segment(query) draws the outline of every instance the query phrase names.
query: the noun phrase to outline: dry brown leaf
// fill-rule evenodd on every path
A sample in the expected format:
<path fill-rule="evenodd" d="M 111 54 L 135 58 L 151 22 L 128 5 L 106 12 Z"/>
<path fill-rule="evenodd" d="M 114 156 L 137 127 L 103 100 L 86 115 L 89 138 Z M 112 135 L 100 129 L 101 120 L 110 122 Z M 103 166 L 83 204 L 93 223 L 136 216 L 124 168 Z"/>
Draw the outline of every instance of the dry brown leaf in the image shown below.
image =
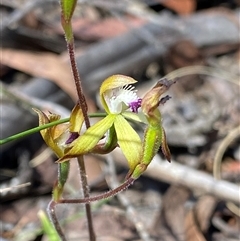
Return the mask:
<path fill-rule="evenodd" d="M 230 158 L 227 158 L 222 164 L 222 168 L 223 172 L 228 172 L 233 174 L 236 173 L 240 173 L 240 162 Z"/>
<path fill-rule="evenodd" d="M 166 1 L 161 1 L 161 5 L 162 4 L 167 7 L 180 14 L 181 14 L 185 15 L 193 12 L 196 8 L 196 0 L 165 0 Z"/>
<path fill-rule="evenodd" d="M 197 226 L 195 222 L 194 215 L 194 213 L 192 209 L 187 215 L 185 219 L 185 233 L 186 241 L 207 241 L 203 235 L 202 233 Z"/>
<path fill-rule="evenodd" d="M 80 19 L 76 20 L 73 24 L 73 28 L 76 38 L 82 39 L 88 41 L 95 41 L 101 39 L 111 38 L 129 31 L 129 28 L 136 27 L 143 25 L 145 21 L 141 19 L 132 17 L 128 17 L 123 20 L 125 21 L 114 18 L 109 18 L 94 22 L 89 20 L 84 19 Z"/>
<path fill-rule="evenodd" d="M 158 217 L 152 230 L 154 234 L 163 237 L 165 241 L 185 240 L 184 231 L 184 222 L 181 220 L 184 220 L 185 212 L 185 207 L 184 205 L 189 196 L 190 192 L 189 190 L 183 187 L 177 186 L 171 186 L 165 194 L 162 201 L 162 209 Z"/>
<path fill-rule="evenodd" d="M 190 210 L 185 219 L 185 227 L 186 241 L 193 241 L 191 240 L 198 241 L 207 241 L 204 235 L 205 234 L 206 234 L 210 225 L 212 213 L 215 208 L 216 204 L 216 200 L 214 197 L 210 196 L 205 196 L 200 199 L 192 210 Z"/>
<path fill-rule="evenodd" d="M 126 216 L 115 207 L 107 205 L 103 205 L 96 210 L 93 214 L 93 219 L 95 232 L 97 235 L 97 241 L 106 241 L 111 239 L 105 237 L 113 237 L 112 241 L 129 240 L 136 240 L 136 233 L 134 225 L 131 221 L 128 220 Z M 81 240 L 85 241 L 89 240 L 88 235 L 88 231 L 86 219 L 85 217 L 72 219 L 71 222 L 67 222 L 64 226 L 64 230 L 68 237 L 68 240 Z M 81 205 L 71 205 L 71 209 L 69 205 L 59 205 L 57 208 L 60 215 L 64 214 L 65 218 L 68 217 L 74 217 L 79 211 Z"/>
<path fill-rule="evenodd" d="M 26 73 L 33 76 L 45 78 L 53 81 L 61 88 L 70 95 L 73 100 L 77 101 L 77 96 L 75 87 L 70 67 L 68 63 L 62 61 L 58 55 L 51 53 L 47 53 L 33 52 L 21 50 L 9 49 L 0 49 L 1 55 L 1 63 L 12 68 Z"/>

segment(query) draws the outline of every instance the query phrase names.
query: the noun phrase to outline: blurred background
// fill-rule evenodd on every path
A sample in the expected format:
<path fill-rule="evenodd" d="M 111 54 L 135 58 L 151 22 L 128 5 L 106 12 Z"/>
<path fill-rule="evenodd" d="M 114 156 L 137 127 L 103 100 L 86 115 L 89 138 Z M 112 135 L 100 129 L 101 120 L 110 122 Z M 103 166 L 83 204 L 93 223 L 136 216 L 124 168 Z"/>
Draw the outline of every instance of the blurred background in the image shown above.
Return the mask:
<path fill-rule="evenodd" d="M 131 0 L 114 1 L 110 0 L 83 0 L 78 2 L 72 22 L 74 31 L 77 63 L 89 107 L 89 112 L 102 111 L 98 98 L 99 86 L 105 78 L 113 74 L 125 74 L 137 79 L 138 94 L 141 96 L 154 85 L 158 79 L 166 75 L 177 82 L 168 93 L 172 98 L 165 105 L 160 107 L 172 157 L 171 165 L 164 159 L 160 151 L 149 167 L 148 171 L 127 190 L 113 198 L 92 204 L 94 226 L 98 240 L 111 241 L 186 241 L 238 241 L 240 232 L 240 208 L 239 204 L 240 162 L 239 128 L 240 118 L 239 84 L 240 72 L 240 0 Z M 70 68 L 63 31 L 61 26 L 59 0 L 1 0 L 0 6 L 1 18 L 1 46 L 0 69 L 1 86 L 0 115 L 1 139 L 29 129 L 38 126 L 38 118 L 32 107 L 59 114 L 64 118 L 68 117 L 77 99 L 75 87 Z M 57 175 L 56 157 L 45 144 L 39 133 L 0 146 L 0 217 L 1 241 L 44 241 L 49 240 L 41 225 L 38 215 L 40 210 L 45 211 L 51 198 L 51 191 Z M 87 174 L 92 195 L 102 193 L 122 182 L 128 171 L 127 163 L 120 150 L 116 149 L 111 155 L 103 156 L 90 155 L 86 157 Z M 82 205 L 59 205 L 57 209 L 58 216 L 62 223 L 68 240 L 88 240 L 87 223 Z M 82 197 L 76 161 L 72 159 L 70 176 L 65 189 L 64 198 Z M 144 129 L 136 127 L 141 136 Z"/>

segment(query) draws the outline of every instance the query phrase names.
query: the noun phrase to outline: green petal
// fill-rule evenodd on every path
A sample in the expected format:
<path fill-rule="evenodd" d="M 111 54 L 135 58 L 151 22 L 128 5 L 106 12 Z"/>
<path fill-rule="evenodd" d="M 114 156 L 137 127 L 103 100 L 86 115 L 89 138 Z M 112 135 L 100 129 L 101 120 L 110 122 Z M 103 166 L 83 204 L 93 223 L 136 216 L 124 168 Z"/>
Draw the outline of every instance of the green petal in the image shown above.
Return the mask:
<path fill-rule="evenodd" d="M 61 158 L 56 162 L 61 162 L 66 161 L 71 158 L 91 152 L 92 150 L 97 144 L 107 131 L 113 124 L 115 120 L 116 116 L 117 115 L 108 115 L 103 119 L 98 122 L 89 128 L 86 132 L 71 143 L 70 148 L 67 149 L 67 151 L 62 158 Z"/>
<path fill-rule="evenodd" d="M 69 120 L 70 124 L 69 131 L 71 132 L 75 132 L 79 133 L 82 127 L 84 120 L 84 118 L 82 110 L 79 105 L 80 104 L 76 104 L 74 107 L 70 116 L 70 122 Z"/>
<path fill-rule="evenodd" d="M 122 115 L 118 115 L 115 120 L 114 124 L 117 135 L 117 137 L 119 145 L 127 160 L 131 171 L 133 170 L 140 161 L 141 155 L 141 140 L 139 136 L 129 123 L 128 123 Z"/>
<path fill-rule="evenodd" d="M 131 111 L 127 111 L 121 114 L 123 115 L 123 116 L 128 119 L 139 122 L 143 123 L 148 124 L 148 122 L 146 116 L 141 112 L 137 113 L 129 112 Z"/>

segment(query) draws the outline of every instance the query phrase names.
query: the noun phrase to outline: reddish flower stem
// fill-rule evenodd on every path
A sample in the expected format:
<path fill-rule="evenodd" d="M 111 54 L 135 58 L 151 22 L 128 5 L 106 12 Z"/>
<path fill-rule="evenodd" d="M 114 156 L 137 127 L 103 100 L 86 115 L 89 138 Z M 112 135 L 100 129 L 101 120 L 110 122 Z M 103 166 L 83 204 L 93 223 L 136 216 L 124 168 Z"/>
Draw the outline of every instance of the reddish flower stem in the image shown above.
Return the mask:
<path fill-rule="evenodd" d="M 74 79 L 77 92 L 79 100 L 79 104 L 82 110 L 86 127 L 87 128 L 91 127 L 90 126 L 90 123 L 88 115 L 88 108 L 85 97 L 83 93 L 83 91 L 80 76 L 78 71 L 76 62 L 74 49 L 75 49 L 74 45 L 74 41 L 70 41 L 72 42 L 67 42 L 67 46 L 70 59 L 71 66 Z"/>
<path fill-rule="evenodd" d="M 109 190 L 109 191 L 99 195 L 91 197 L 78 199 L 66 199 L 59 200 L 58 204 L 69 203 L 75 204 L 86 203 L 84 204 L 89 203 L 112 197 L 119 193 L 120 192 L 126 189 L 131 185 L 132 185 L 135 180 L 135 179 L 131 177 L 126 180 L 126 181 L 116 188 L 112 190 Z"/>

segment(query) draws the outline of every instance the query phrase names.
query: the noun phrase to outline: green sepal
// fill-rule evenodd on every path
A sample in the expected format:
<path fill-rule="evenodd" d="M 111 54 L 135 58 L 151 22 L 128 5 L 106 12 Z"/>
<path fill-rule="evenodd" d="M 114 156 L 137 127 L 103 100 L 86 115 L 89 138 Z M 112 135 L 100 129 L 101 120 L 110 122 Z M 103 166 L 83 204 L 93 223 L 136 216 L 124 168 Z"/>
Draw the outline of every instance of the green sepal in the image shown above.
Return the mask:
<path fill-rule="evenodd" d="M 162 130 L 161 125 L 159 126 L 152 126 L 150 125 L 146 128 L 144 136 L 144 141 L 142 147 L 142 153 L 141 157 L 140 162 L 131 173 L 131 177 L 135 179 L 139 178 L 147 168 L 148 166 L 151 162 L 153 158 L 156 154 L 162 142 Z"/>
<path fill-rule="evenodd" d="M 92 152 L 98 154 L 105 154 L 109 153 L 114 150 L 117 146 L 117 137 L 116 132 L 114 126 L 111 126 L 107 133 L 107 135 L 105 143 L 99 144 L 98 143 L 92 151 Z"/>
<path fill-rule="evenodd" d="M 71 158 L 76 157 L 80 155 L 86 154 L 92 151 L 97 144 L 107 131 L 113 124 L 115 120 L 116 116 L 115 114 L 110 114 L 95 124 L 89 128 L 88 128 L 84 134 L 80 136 L 71 143 L 67 149 L 66 147 L 63 157 L 62 157 L 56 162 L 60 163 L 68 160 Z"/>
<path fill-rule="evenodd" d="M 146 124 L 148 124 L 147 118 L 146 117 L 142 112 L 136 113 L 130 111 L 126 111 L 121 114 L 127 119 L 138 122 Z"/>
<path fill-rule="evenodd" d="M 118 143 L 120 147 L 128 162 L 128 163 L 130 170 L 134 170 L 134 169 L 139 162 L 140 158 L 141 148 L 141 140 L 139 136 L 129 123 L 128 123 L 122 115 L 117 115 L 114 124 L 117 135 Z"/>
<path fill-rule="evenodd" d="M 150 126 L 146 129 L 144 137 L 143 150 L 143 155 L 141 158 L 141 163 L 143 163 L 147 165 L 149 165 L 153 158 L 157 153 L 162 142 L 162 130 L 161 126 L 159 127 L 154 127 Z"/>

